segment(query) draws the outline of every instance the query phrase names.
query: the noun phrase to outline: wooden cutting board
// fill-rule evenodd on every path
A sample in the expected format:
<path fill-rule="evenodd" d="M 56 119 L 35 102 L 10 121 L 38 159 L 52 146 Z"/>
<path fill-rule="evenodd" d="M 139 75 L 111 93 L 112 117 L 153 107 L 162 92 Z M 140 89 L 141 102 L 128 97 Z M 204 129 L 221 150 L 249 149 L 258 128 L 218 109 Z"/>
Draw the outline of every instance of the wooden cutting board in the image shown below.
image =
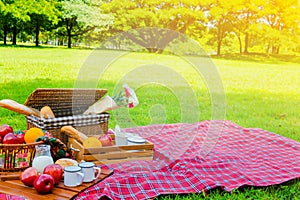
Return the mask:
<path fill-rule="evenodd" d="M 60 182 L 60 183 L 53 188 L 51 193 L 47 194 L 38 194 L 34 188 L 25 186 L 19 179 L 20 173 L 6 174 L 1 174 L 0 177 L 0 193 L 3 193 L 15 195 L 22 196 L 28 199 L 36 199 L 41 200 L 45 199 L 49 200 L 53 199 L 60 200 L 66 199 L 70 199 L 85 189 L 101 181 L 107 177 L 113 174 L 113 170 L 102 169 L 101 174 L 98 179 L 92 182 L 88 183 L 83 183 L 82 185 L 75 187 L 68 187 L 64 186 L 63 179 Z"/>

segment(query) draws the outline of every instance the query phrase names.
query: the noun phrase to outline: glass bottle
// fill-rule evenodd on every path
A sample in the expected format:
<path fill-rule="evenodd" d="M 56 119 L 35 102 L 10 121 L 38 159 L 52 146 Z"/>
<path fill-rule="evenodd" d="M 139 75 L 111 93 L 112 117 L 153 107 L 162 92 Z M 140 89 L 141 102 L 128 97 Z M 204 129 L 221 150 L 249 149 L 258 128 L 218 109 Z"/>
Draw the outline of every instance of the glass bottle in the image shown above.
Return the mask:
<path fill-rule="evenodd" d="M 42 174 L 45 167 L 49 165 L 54 163 L 53 158 L 52 158 L 50 150 L 51 146 L 49 145 L 44 144 L 40 144 L 35 146 L 36 150 L 35 156 L 33 160 L 32 167 L 37 168 L 35 169 L 39 172 L 38 173 Z"/>

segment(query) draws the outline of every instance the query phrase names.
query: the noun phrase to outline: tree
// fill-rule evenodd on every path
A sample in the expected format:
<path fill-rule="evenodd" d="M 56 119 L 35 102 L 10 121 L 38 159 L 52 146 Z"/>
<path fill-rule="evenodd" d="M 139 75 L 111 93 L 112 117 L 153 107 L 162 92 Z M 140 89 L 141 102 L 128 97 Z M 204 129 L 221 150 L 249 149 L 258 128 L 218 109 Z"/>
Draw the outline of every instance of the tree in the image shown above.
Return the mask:
<path fill-rule="evenodd" d="M 21 30 L 19 27 L 22 23 L 30 20 L 29 16 L 26 13 L 26 9 L 23 9 L 22 4 L 23 6 L 23 1 L 21 0 L 7 0 L 3 2 L 2 1 L 0 6 L 1 10 L 0 9 L 1 13 L 0 15 L 2 19 L 2 26 L 4 34 L 4 43 L 6 46 L 6 38 L 9 31 L 12 30 L 13 34 L 13 40 L 12 44 L 16 46 L 16 41 L 17 33 Z"/>
<path fill-rule="evenodd" d="M 236 35 L 238 38 L 240 49 L 240 53 L 245 52 L 243 53 L 248 53 L 249 44 L 251 31 L 250 27 L 256 24 L 259 18 L 259 13 L 261 4 L 261 0 L 245 0 L 239 2 L 239 9 L 237 9 L 235 13 L 233 13 L 234 18 L 233 25 L 233 30 Z M 243 49 L 242 38 L 244 35 L 244 51 Z"/>
<path fill-rule="evenodd" d="M 126 38 L 144 47 L 149 52 L 161 53 L 167 44 L 171 42 L 178 37 L 179 33 L 175 33 L 177 31 L 184 34 L 193 33 L 197 28 L 198 31 L 206 29 L 204 23 L 206 19 L 203 12 L 207 9 L 206 6 L 210 3 L 203 3 L 210 1 L 193 0 L 195 1 L 185 0 L 168 0 L 164 1 L 152 0 L 145 1 L 141 0 L 134 1 L 128 0 L 114 0 L 110 1 L 107 1 L 101 5 L 103 12 L 108 13 L 113 13 L 114 17 L 114 23 L 109 30 L 112 35 L 126 31 L 128 33 L 123 34 Z M 164 30 L 163 29 L 175 30 L 174 32 Z M 167 36 L 165 33 L 172 34 Z M 154 27 L 156 28 L 149 28 Z"/>
<path fill-rule="evenodd" d="M 221 48 L 223 39 L 225 38 L 227 34 L 233 31 L 233 25 L 236 20 L 235 21 L 234 15 L 240 8 L 241 3 L 239 2 L 242 0 L 233 0 L 231 1 L 215 1 L 212 7 L 209 11 L 209 18 L 212 29 L 216 29 L 217 41 L 217 55 L 221 55 Z"/>
<path fill-rule="evenodd" d="M 46 28 L 49 23 L 56 24 L 58 23 L 59 11 L 57 8 L 57 1 L 55 0 L 41 0 L 37 1 L 29 1 L 24 5 L 28 11 L 27 14 L 28 14 L 30 18 L 30 22 L 31 22 L 29 27 L 33 29 L 34 30 L 35 38 L 35 45 L 38 46 L 39 44 L 39 36 L 41 28 Z"/>
<path fill-rule="evenodd" d="M 16 45 L 17 35 L 20 31 L 24 29 L 25 26 L 35 29 L 36 42 L 36 46 L 38 45 L 40 28 L 45 24 L 47 20 L 49 20 L 55 23 L 58 21 L 57 10 L 55 6 L 57 1 L 55 0 L 42 0 L 36 1 L 14 0 L 7 0 L 1 3 L 1 12 L 2 26 L 4 34 L 4 44 L 6 44 L 6 39 L 8 31 L 12 31 L 13 39 L 12 45 Z M 25 25 L 25 23 L 29 24 L 30 26 Z"/>
<path fill-rule="evenodd" d="M 291 33 L 296 32 L 299 27 L 299 20 L 300 16 L 299 11 L 299 5 L 297 0 L 292 0 L 288 1 L 284 0 L 269 0 L 264 2 L 262 6 L 262 15 L 261 24 L 265 24 L 269 27 L 263 30 L 267 37 L 268 41 L 267 50 L 266 50 L 268 54 L 270 50 L 273 53 L 278 54 L 280 49 L 286 41 L 288 37 L 293 37 Z"/>
<path fill-rule="evenodd" d="M 112 23 L 112 18 L 110 14 L 101 14 L 99 10 L 100 6 L 98 1 L 80 0 L 67 0 L 61 2 L 61 10 L 62 14 L 61 19 L 61 26 L 64 27 L 59 28 L 58 32 L 68 37 L 68 48 L 71 48 L 72 42 L 72 37 L 79 36 L 94 30 L 99 27 L 106 26 Z"/>
<path fill-rule="evenodd" d="M 12 21 L 8 19 L 10 18 L 10 15 L 9 14 L 5 14 L 2 12 L 0 12 L 0 27 L 3 31 L 3 37 L 4 45 L 8 44 L 7 43 L 7 35 L 9 31 L 9 25 L 10 27 L 9 21 Z"/>

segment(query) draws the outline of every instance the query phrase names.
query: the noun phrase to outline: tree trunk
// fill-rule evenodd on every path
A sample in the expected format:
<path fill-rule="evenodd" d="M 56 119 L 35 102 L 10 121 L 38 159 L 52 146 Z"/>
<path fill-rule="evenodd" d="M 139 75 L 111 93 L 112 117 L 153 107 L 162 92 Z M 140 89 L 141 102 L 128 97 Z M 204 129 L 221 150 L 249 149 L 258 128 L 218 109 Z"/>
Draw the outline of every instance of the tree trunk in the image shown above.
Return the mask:
<path fill-rule="evenodd" d="M 249 35 L 247 32 L 245 35 L 245 46 L 244 53 L 248 53 L 249 37 Z"/>
<path fill-rule="evenodd" d="M 71 48 L 72 44 L 71 34 L 71 30 L 69 29 L 67 30 L 68 38 L 68 48 Z"/>
<path fill-rule="evenodd" d="M 39 46 L 39 33 L 40 27 L 38 22 L 37 20 L 35 32 L 36 37 L 34 38 L 36 38 L 35 42 L 35 46 Z"/>
<path fill-rule="evenodd" d="M 5 23 L 3 31 L 4 37 L 4 45 L 7 45 L 7 35 L 8 31 L 8 27 Z"/>
<path fill-rule="evenodd" d="M 217 52 L 218 57 L 220 54 L 221 56 L 221 41 L 218 41 Z"/>
<path fill-rule="evenodd" d="M 272 54 L 276 54 L 277 50 L 276 46 L 273 45 L 271 49 L 272 49 Z"/>
<path fill-rule="evenodd" d="M 218 27 L 218 35 L 217 48 L 217 55 L 219 56 L 221 53 L 221 40 L 222 42 L 221 38 L 220 34 L 221 36 L 220 31 Z"/>
<path fill-rule="evenodd" d="M 237 35 L 239 43 L 239 47 L 240 55 L 242 52 L 242 44 L 241 37 L 238 35 Z"/>
<path fill-rule="evenodd" d="M 221 25 L 222 26 L 220 22 L 219 21 L 217 28 L 218 33 L 217 34 L 217 54 L 218 56 L 221 55 L 221 50 L 222 36 L 222 29 Z"/>
<path fill-rule="evenodd" d="M 70 18 L 72 19 L 68 19 L 67 22 L 67 30 L 68 44 L 68 48 L 71 48 L 72 44 L 72 37 L 71 39 L 72 35 L 71 34 L 72 30 L 73 22 L 74 19 Z"/>
<path fill-rule="evenodd" d="M 13 27 L 13 34 L 12 45 L 16 45 L 17 43 L 16 44 L 17 36 L 17 29 L 15 25 Z"/>
<path fill-rule="evenodd" d="M 269 55 L 270 45 L 270 43 L 268 43 L 266 51 L 267 55 Z"/>

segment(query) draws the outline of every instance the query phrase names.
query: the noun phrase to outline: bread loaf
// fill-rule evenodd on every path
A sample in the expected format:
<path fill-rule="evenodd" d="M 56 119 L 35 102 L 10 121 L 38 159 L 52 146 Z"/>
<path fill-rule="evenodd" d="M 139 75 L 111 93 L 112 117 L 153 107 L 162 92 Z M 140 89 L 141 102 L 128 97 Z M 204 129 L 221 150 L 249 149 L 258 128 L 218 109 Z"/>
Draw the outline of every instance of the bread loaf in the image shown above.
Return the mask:
<path fill-rule="evenodd" d="M 73 127 L 71 126 L 64 126 L 61 128 L 61 132 L 65 133 L 68 137 L 71 137 L 75 139 L 82 144 L 83 144 L 83 142 L 89 137 L 83 133 L 82 133 Z"/>
<path fill-rule="evenodd" d="M 55 164 L 59 164 L 63 169 L 68 166 L 78 166 L 78 162 L 75 160 L 74 160 L 67 158 L 60 158 L 62 159 L 58 159 L 55 163 Z"/>
<path fill-rule="evenodd" d="M 29 115 L 34 115 L 38 117 L 40 117 L 40 112 L 37 110 L 33 108 L 31 108 L 22 104 L 20 104 L 12 100 L 8 99 L 4 99 L 0 101 L 0 107 L 2 107 L 18 113 L 20 114 Z"/>
<path fill-rule="evenodd" d="M 98 138 L 94 137 L 89 137 L 83 142 L 83 146 L 86 148 L 93 148 L 102 147 L 102 144 Z"/>
<path fill-rule="evenodd" d="M 53 112 L 49 106 L 45 106 L 41 108 L 40 115 L 41 118 L 45 118 L 46 119 L 51 118 L 55 118 L 55 116 Z"/>

